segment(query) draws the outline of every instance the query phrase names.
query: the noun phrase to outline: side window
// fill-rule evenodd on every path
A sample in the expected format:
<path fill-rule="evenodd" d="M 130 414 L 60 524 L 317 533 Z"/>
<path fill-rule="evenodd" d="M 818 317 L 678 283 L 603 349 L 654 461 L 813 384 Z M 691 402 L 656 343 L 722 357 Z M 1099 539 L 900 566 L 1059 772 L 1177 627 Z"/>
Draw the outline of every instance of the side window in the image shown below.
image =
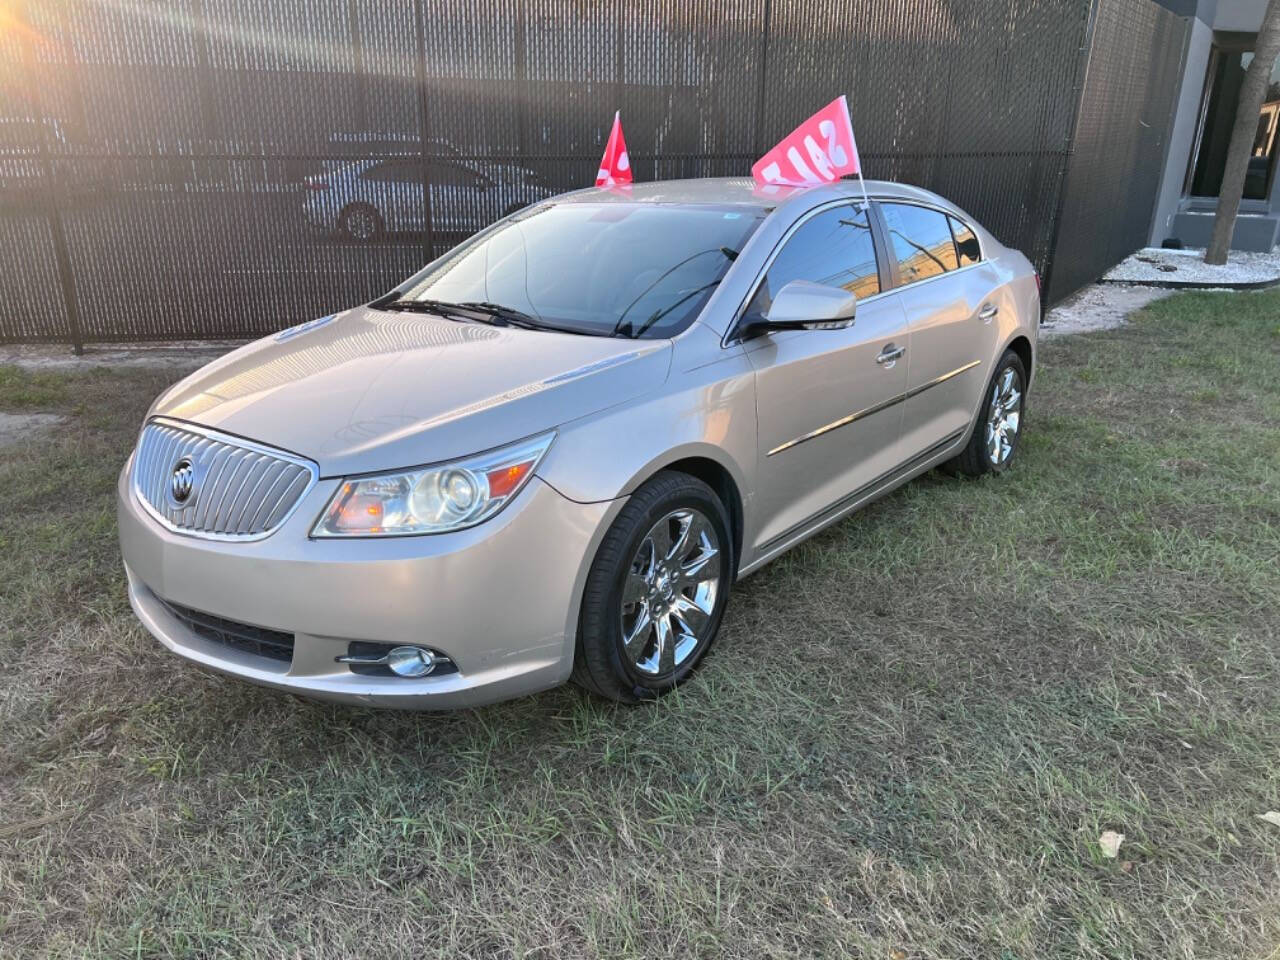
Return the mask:
<path fill-rule="evenodd" d="M 981 250 L 979 241 L 971 229 L 961 221 L 948 217 L 958 253 L 960 267 L 979 262 L 981 258 Z"/>
<path fill-rule="evenodd" d="M 958 267 L 956 247 L 946 215 L 938 211 L 910 204 L 882 203 L 880 207 L 887 227 L 890 250 L 897 261 L 900 278 L 904 285 L 939 275 Z"/>
<path fill-rule="evenodd" d="M 791 235 L 774 260 L 746 311 L 747 316 L 757 317 L 766 313 L 778 291 L 790 281 L 800 280 L 840 287 L 862 298 L 881 292 L 875 248 L 865 209 L 850 205 L 837 207 L 819 213 L 807 220 Z"/>
<path fill-rule="evenodd" d="M 479 187 L 483 182 L 479 175 L 464 167 L 452 163 L 437 161 L 431 161 L 429 168 L 431 182 L 436 185 L 457 185 L 471 187 Z"/>
<path fill-rule="evenodd" d="M 415 183 L 420 185 L 422 178 L 421 167 L 413 161 L 384 161 L 368 169 L 362 174 L 362 178 L 368 180 L 376 182 L 399 183 Z"/>

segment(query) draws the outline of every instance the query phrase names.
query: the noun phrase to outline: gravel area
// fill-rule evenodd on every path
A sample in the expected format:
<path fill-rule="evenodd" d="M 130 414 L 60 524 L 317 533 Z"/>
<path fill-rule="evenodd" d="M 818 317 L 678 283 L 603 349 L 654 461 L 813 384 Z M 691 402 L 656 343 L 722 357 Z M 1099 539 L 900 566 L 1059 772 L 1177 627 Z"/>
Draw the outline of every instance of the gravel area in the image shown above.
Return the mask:
<path fill-rule="evenodd" d="M 1103 282 L 1111 282 L 1226 287 L 1275 283 L 1280 282 L 1280 248 L 1267 253 L 1231 251 L 1227 263 L 1218 267 L 1203 263 L 1204 249 L 1173 250 L 1158 248 L 1144 248 L 1131 255 L 1103 276 Z"/>
<path fill-rule="evenodd" d="M 1176 291 L 1153 287 L 1115 284 L 1094 284 L 1084 288 L 1053 308 L 1046 314 L 1039 334 L 1042 340 L 1068 335 L 1116 328 L 1124 323 L 1128 314 Z"/>

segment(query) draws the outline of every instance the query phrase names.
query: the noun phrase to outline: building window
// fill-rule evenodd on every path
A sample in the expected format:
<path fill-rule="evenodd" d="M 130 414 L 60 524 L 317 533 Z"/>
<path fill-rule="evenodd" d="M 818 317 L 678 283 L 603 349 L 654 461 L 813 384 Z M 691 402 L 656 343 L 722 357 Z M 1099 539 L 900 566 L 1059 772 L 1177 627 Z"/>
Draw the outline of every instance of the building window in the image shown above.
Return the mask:
<path fill-rule="evenodd" d="M 1215 45 L 1210 62 L 1207 95 L 1199 136 L 1198 147 L 1188 192 L 1195 197 L 1218 197 L 1225 168 L 1226 156 L 1240 91 L 1246 71 L 1254 57 L 1251 38 L 1246 40 L 1227 40 Z M 1243 198 L 1247 200 L 1265 200 L 1269 193 L 1274 172 L 1277 143 L 1277 122 L 1280 118 L 1280 60 L 1272 72 L 1268 89 L 1259 115 L 1246 176 Z"/>

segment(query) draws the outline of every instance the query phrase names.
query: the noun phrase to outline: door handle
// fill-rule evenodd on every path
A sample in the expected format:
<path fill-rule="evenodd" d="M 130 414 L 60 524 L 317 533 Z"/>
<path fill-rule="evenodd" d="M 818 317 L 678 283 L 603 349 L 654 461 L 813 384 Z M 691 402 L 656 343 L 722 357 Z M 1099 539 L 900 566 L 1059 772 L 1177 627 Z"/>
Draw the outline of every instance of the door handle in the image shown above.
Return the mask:
<path fill-rule="evenodd" d="M 876 362 L 881 365 L 887 366 L 891 366 L 905 354 L 906 348 L 896 346 L 892 342 L 883 348 L 881 352 L 876 358 Z"/>
<path fill-rule="evenodd" d="M 978 313 L 978 317 L 987 323 L 996 316 L 998 312 L 998 307 L 989 303 L 984 305 Z"/>

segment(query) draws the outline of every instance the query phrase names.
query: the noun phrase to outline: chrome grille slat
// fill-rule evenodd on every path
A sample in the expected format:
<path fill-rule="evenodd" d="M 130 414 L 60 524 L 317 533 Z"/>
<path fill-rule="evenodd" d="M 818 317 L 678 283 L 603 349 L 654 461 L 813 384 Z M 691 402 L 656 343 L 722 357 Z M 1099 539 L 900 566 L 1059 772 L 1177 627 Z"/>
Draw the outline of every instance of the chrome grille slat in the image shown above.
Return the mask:
<path fill-rule="evenodd" d="M 288 476 L 290 472 L 287 466 L 281 465 L 270 486 L 264 493 L 253 515 L 249 518 L 247 527 L 252 528 L 262 513 L 272 501 L 272 495 L 282 479 Z M 271 515 L 272 510 L 267 510 L 267 518 Z"/>
<path fill-rule="evenodd" d="M 317 465 L 296 455 L 198 426 L 157 419 L 144 426 L 134 459 L 132 484 L 135 496 L 153 517 L 172 531 L 196 537 L 226 540 L 252 540 L 268 536 L 284 522 L 318 478 Z M 188 456 L 196 467 L 196 482 L 192 501 L 180 505 L 170 500 L 169 487 L 176 463 Z"/>
<path fill-rule="evenodd" d="M 236 533 L 238 524 L 237 511 L 242 515 L 247 501 L 252 496 L 260 481 L 254 479 L 261 469 L 269 465 L 270 459 L 254 455 L 246 458 L 248 466 L 241 484 L 228 507 L 225 529 L 227 533 Z M 246 494 L 245 489 L 249 484 L 253 480 L 253 486 Z"/>
<path fill-rule="evenodd" d="M 290 484 L 279 497 L 277 503 L 267 517 L 263 525 L 268 529 L 273 528 L 283 521 L 291 509 L 290 504 L 301 497 L 310 484 L 305 474 L 300 474 L 292 479 Z"/>
<path fill-rule="evenodd" d="M 216 502 L 212 507 L 212 513 L 206 524 L 208 530 L 212 532 L 221 532 L 221 517 L 224 504 L 231 489 L 235 486 L 244 466 L 244 455 L 238 452 L 232 452 L 230 456 L 230 469 L 224 480 L 218 488 L 220 492 Z"/>
<path fill-rule="evenodd" d="M 208 476 L 213 478 L 209 486 L 210 490 L 219 489 L 218 485 L 221 481 L 227 466 L 233 459 L 233 454 L 231 448 L 225 448 L 218 451 L 211 463 Z M 205 497 L 198 505 L 196 528 L 203 530 L 208 530 L 209 510 L 213 497 Z M 217 461 L 220 456 L 221 462 Z M 216 476 L 214 470 L 216 466 Z"/>

